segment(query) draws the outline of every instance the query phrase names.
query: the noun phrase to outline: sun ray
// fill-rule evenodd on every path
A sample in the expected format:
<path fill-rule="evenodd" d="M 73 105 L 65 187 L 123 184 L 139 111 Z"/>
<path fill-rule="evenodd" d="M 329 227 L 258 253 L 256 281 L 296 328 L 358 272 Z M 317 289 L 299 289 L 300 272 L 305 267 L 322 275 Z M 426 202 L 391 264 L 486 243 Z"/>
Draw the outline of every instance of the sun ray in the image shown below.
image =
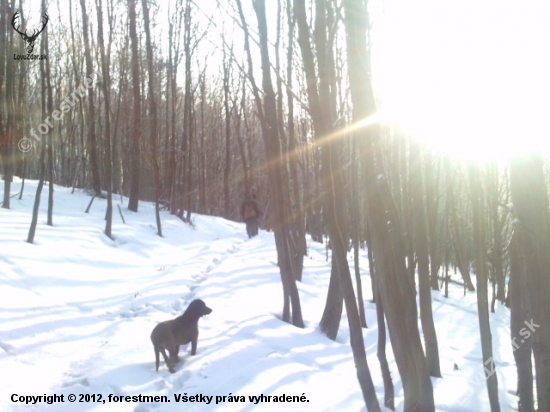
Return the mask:
<path fill-rule="evenodd" d="M 386 118 L 398 123 L 402 128 L 434 149 L 461 159 L 473 159 L 482 161 L 503 160 L 530 150 L 540 150 L 550 155 L 550 55 L 543 50 L 550 50 L 550 29 L 547 22 L 550 17 L 549 4 L 510 2 L 440 2 L 424 0 L 405 7 L 399 0 L 389 0 L 380 25 L 385 29 L 373 34 L 373 68 L 375 86 L 380 97 Z"/>

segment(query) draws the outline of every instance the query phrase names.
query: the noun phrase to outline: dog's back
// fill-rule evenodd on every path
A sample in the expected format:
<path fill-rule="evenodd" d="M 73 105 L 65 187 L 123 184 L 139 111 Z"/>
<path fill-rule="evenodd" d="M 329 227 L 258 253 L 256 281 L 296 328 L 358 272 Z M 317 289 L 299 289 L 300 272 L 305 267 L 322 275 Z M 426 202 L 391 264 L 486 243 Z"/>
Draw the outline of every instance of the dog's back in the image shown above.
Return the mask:
<path fill-rule="evenodd" d="M 159 323 L 153 330 L 151 334 L 151 340 L 153 344 L 155 353 L 156 369 L 158 372 L 159 364 L 159 353 L 162 353 L 166 364 L 170 372 L 174 373 L 173 366 L 177 361 L 177 357 L 179 350 L 179 346 L 192 343 L 191 356 L 196 354 L 198 334 L 198 321 L 200 317 L 211 313 L 212 309 L 208 308 L 202 300 L 196 299 L 190 303 L 184 314 L 175 319 Z M 167 356 L 165 350 L 169 351 L 169 359 Z"/>

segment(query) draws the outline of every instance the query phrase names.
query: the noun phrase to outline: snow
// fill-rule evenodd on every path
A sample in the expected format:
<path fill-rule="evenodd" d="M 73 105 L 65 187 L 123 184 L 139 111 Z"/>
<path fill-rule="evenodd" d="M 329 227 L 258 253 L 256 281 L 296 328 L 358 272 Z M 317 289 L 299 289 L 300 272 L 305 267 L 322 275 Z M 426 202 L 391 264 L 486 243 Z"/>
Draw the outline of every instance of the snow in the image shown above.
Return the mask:
<path fill-rule="evenodd" d="M 122 207 L 126 225 L 115 210 L 113 225 L 114 242 L 103 234 L 106 200 L 96 198 L 89 214 L 84 213 L 90 198 L 86 193 L 55 186 L 54 227 L 45 225 L 47 190 L 43 192 L 35 244 L 25 243 L 37 182 L 27 180 L 22 201 L 14 196 L 11 210 L 0 210 L 0 411 L 273 411 L 281 409 L 280 402 L 251 402 L 248 397 L 266 395 L 306 397 L 307 402 L 285 402 L 282 406 L 291 411 L 366 411 L 355 373 L 345 313 L 336 342 L 328 339 L 317 328 L 323 310 L 330 272 L 324 246 L 308 240 L 308 255 L 304 260 L 303 282 L 298 284 L 306 327 L 301 330 L 281 321 L 282 295 L 273 234 L 263 231 L 254 239 L 247 239 L 244 224 L 213 217 L 194 215 L 191 226 L 163 211 L 162 216 L 164 238 L 157 237 L 152 204 L 140 202 L 139 214 Z M 475 293 L 464 295 L 461 287 L 449 284 L 449 298 L 433 291 L 433 306 L 443 378 L 432 378 L 437 411 L 490 411 L 484 379 Z M 163 361 L 156 373 L 150 332 L 158 322 L 179 316 L 194 298 L 202 298 L 214 312 L 200 320 L 197 356 L 190 357 L 188 348 L 182 347 L 175 375 L 169 373 Z M 516 374 L 510 337 L 508 310 L 500 305 L 491 317 L 494 357 L 499 384 L 499 396 L 502 411 L 516 410 Z M 376 352 L 377 328 L 365 250 L 361 254 L 361 265 L 368 329 L 364 329 L 366 350 L 379 401 L 383 404 L 383 384 Z M 396 393 L 396 410 L 403 411 L 403 390 L 389 341 L 387 353 Z M 109 396 L 165 395 L 170 402 L 108 402 Z M 10 400 L 15 393 L 24 403 L 24 396 L 63 395 L 65 401 L 49 405 L 43 401 L 28 405 Z M 176 402 L 175 395 L 212 397 L 210 402 Z M 244 397 L 245 402 L 229 402 L 230 396 Z M 20 181 L 14 180 L 12 194 L 19 192 Z M 77 403 L 68 402 L 69 394 L 77 395 Z"/>

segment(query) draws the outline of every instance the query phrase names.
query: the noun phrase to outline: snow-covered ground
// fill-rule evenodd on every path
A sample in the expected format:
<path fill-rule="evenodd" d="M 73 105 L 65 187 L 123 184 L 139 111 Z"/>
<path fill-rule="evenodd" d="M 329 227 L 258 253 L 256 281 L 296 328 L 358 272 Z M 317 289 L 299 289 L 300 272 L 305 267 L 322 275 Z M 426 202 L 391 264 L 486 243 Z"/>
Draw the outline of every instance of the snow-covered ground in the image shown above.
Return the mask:
<path fill-rule="evenodd" d="M 26 243 L 37 182 L 26 182 L 23 200 L 13 197 L 11 210 L 0 209 L 0 410 L 5 411 L 176 411 L 274 411 L 279 410 L 302 411 L 366 411 L 355 373 L 345 313 L 336 342 L 329 340 L 317 330 L 326 296 L 330 270 L 323 245 L 308 241 L 308 255 L 305 259 L 303 282 L 298 284 L 306 327 L 301 330 L 281 321 L 282 296 L 273 235 L 264 231 L 249 241 L 243 224 L 194 214 L 192 227 L 163 211 L 164 238 L 157 237 L 152 204 L 140 202 L 139 214 L 122 207 L 126 223 L 114 212 L 113 242 L 103 234 L 106 200 L 95 199 L 89 214 L 84 213 L 90 197 L 84 193 L 55 186 L 54 227 L 46 226 L 47 187 L 43 193 L 35 245 Z M 483 374 L 475 293 L 463 296 L 462 288 L 451 284 L 449 298 L 433 291 L 433 305 L 443 378 L 432 378 L 437 411 L 490 411 Z M 149 333 L 158 322 L 179 316 L 193 299 L 202 298 L 214 311 L 201 319 L 197 356 L 189 357 L 189 348 L 181 348 L 182 359 L 173 375 L 168 372 L 162 359 L 158 374 L 154 368 L 154 354 Z M 491 319 L 501 410 L 512 411 L 517 403 L 515 369 L 510 338 L 508 309 L 500 306 Z M 376 353 L 377 325 L 365 253 L 361 260 L 368 327 L 364 332 L 368 361 L 381 405 L 383 401 L 383 385 Z M 403 391 L 389 342 L 387 352 L 395 386 L 397 411 L 403 410 Z M 24 396 L 63 395 L 64 401 L 50 405 L 44 402 L 26 405 Z M 114 402 L 115 396 L 166 396 L 169 402 L 124 401 Z M 251 398 L 261 396 L 295 396 L 304 402 L 251 402 Z M 18 193 L 21 184 L 16 179 L 11 192 Z M 190 402 L 182 403 L 183 398 L 203 394 Z M 69 402 L 68 395 L 76 395 L 76 403 Z"/>

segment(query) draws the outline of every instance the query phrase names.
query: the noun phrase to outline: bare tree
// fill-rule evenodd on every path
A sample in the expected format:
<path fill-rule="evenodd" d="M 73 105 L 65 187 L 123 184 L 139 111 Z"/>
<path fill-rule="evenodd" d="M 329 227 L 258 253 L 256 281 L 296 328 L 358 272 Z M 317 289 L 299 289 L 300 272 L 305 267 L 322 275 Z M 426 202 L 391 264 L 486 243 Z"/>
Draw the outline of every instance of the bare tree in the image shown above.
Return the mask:
<path fill-rule="evenodd" d="M 481 211 L 483 210 L 481 180 L 479 176 L 479 165 L 471 163 L 469 169 L 469 174 L 471 190 L 473 219 L 473 235 L 475 255 L 475 262 L 478 311 L 483 361 L 483 366 L 485 373 L 489 398 L 492 412 L 498 412 L 500 409 L 498 398 L 498 385 L 497 376 L 494 370 L 494 365 L 492 349 L 492 340 L 490 328 L 489 317 L 487 285 L 487 275 L 485 261 L 485 242 L 484 223 L 482 219 Z"/>
<path fill-rule="evenodd" d="M 543 162 L 539 153 L 529 153 L 528 155 L 518 156 L 512 160 L 510 168 L 510 188 L 514 217 L 514 237 L 511 281 L 514 285 L 509 288 L 513 294 L 512 305 L 512 334 L 518 334 L 527 322 L 532 335 L 522 340 L 532 341 L 524 349 L 520 348 L 526 342 L 515 343 L 514 350 L 519 344 L 517 359 L 521 410 L 535 410 L 532 404 L 531 381 L 531 373 L 528 369 L 530 364 L 531 352 L 529 347 L 531 343 L 536 375 L 536 392 L 538 404 L 538 411 L 550 410 L 550 326 L 547 321 L 550 317 L 550 303 L 548 299 L 550 295 L 550 254 L 550 218 L 548 194 L 543 171 Z M 528 315 L 524 320 L 519 316 Z"/>
<path fill-rule="evenodd" d="M 411 283 L 407 282 L 404 247 L 401 235 L 400 221 L 381 162 L 380 137 L 379 125 L 375 124 L 356 131 L 362 135 L 361 147 L 367 194 L 366 198 L 369 228 L 371 228 L 378 285 L 388 324 L 396 361 L 403 383 L 405 398 L 404 411 L 435 411 L 432 386 L 423 352 L 416 320 L 417 314 L 414 289 Z M 370 58 L 368 52 L 366 33 L 369 26 L 365 0 L 344 0 L 344 5 L 347 46 L 348 68 L 351 98 L 353 105 L 352 115 L 354 123 L 359 123 L 376 112 L 376 106 L 370 79 L 365 80 L 365 72 L 370 75 Z"/>
<path fill-rule="evenodd" d="M 127 0 L 127 3 L 129 12 L 131 48 L 131 62 L 133 101 L 133 115 L 131 133 L 131 139 L 132 143 L 131 147 L 130 190 L 128 209 L 134 212 L 138 212 L 138 207 L 140 191 L 140 167 L 141 151 L 140 147 L 141 143 L 141 104 L 139 54 L 138 50 L 139 42 L 137 35 L 136 20 L 136 0 Z"/>
<path fill-rule="evenodd" d="M 281 143 L 277 119 L 276 100 L 271 77 L 271 69 L 268 46 L 267 25 L 264 0 L 254 2 L 254 8 L 258 22 L 259 42 L 261 55 L 262 83 L 264 96 L 263 103 L 254 80 L 252 61 L 249 42 L 249 34 L 240 0 L 236 0 L 245 36 L 245 50 L 247 55 L 249 80 L 252 84 L 253 93 L 260 122 L 265 149 L 270 196 L 273 201 L 273 221 L 279 268 L 283 287 L 283 321 L 290 322 L 290 307 L 292 307 L 292 324 L 298 327 L 304 326 L 296 280 L 296 270 L 302 266 L 296 264 L 296 259 L 303 259 L 303 257 L 295 253 L 291 239 L 291 229 L 289 223 L 290 210 L 288 196 L 288 184 L 284 180 L 284 172 L 286 153 L 283 153 Z"/>
<path fill-rule="evenodd" d="M 331 310 L 335 319 L 339 317 L 337 304 L 343 298 L 346 309 L 350 331 L 350 342 L 354 356 L 358 379 L 368 411 L 379 411 L 380 407 L 376 395 L 365 352 L 360 318 L 355 298 L 347 256 L 347 249 L 349 234 L 346 228 L 346 207 L 343 203 L 345 182 L 339 158 L 340 145 L 339 140 L 330 135 L 332 128 L 331 120 L 335 114 L 322 109 L 321 101 L 330 102 L 329 83 L 331 75 L 329 71 L 330 62 L 325 59 L 329 54 L 326 43 L 326 17 L 328 5 L 324 2 L 317 2 L 317 21 L 316 34 L 317 38 L 316 42 L 319 62 L 319 87 L 315 73 L 313 55 L 309 39 L 304 0 L 294 0 L 295 15 L 299 32 L 299 43 L 302 53 L 306 78 L 309 109 L 314 127 L 316 138 L 322 148 L 324 203 L 326 214 L 327 231 L 331 242 L 333 269 L 331 275 L 332 292 L 329 284 L 329 295 L 332 294 L 332 303 L 328 302 L 332 308 L 336 307 L 336 311 Z"/>
<path fill-rule="evenodd" d="M 46 151 L 45 147 L 45 143 L 41 141 L 39 172 L 39 179 L 34 201 L 32 218 L 27 239 L 27 243 L 33 243 L 35 235 L 38 220 L 39 208 L 45 175 L 45 155 Z M 42 119 L 46 118 L 48 109 L 47 104 L 46 76 L 47 76 L 45 64 L 44 60 L 40 60 L 40 73 L 42 117 Z M 46 50 L 46 36 L 42 36 L 40 45 L 41 54 L 45 54 Z M 46 13 L 45 0 L 42 0 L 42 12 Z M 51 133 L 50 129 L 47 133 Z"/>
<path fill-rule="evenodd" d="M 14 60 L 5 57 L 13 55 L 13 30 L 9 30 L 10 38 L 6 41 L 8 30 L 6 16 L 13 15 L 15 1 L 13 0 L 10 5 L 7 0 L 3 0 L 0 4 L 0 12 L 4 17 L 0 19 L 0 61 L 0 92 L 5 86 L 5 91 L 0 98 L 0 152 L 3 168 L 4 190 L 2 208 L 10 209 L 11 186 L 13 171 L 14 154 L 13 145 L 13 135 L 15 131 L 14 95 L 13 93 L 15 85 L 13 81 L 8 81 L 4 83 L 4 79 L 13 79 L 14 75 Z"/>
<path fill-rule="evenodd" d="M 88 92 L 88 149 L 90 156 L 90 163 L 92 178 L 92 187 L 96 196 L 101 196 L 101 186 L 98 155 L 98 146 L 95 128 L 96 117 L 95 110 L 95 96 L 94 87 L 89 87 Z M 86 0 L 80 0 L 82 15 L 85 59 L 86 63 L 86 77 L 90 78 L 94 72 L 92 60 L 91 49 L 89 38 L 89 28 L 88 15 L 86 9 Z"/>
<path fill-rule="evenodd" d="M 431 376 L 437 377 L 441 377 L 437 336 L 434 325 L 432 309 L 432 300 L 430 288 L 430 273 L 428 245 L 428 238 L 426 224 L 426 217 L 423 200 L 424 196 L 420 150 L 418 141 L 412 141 L 410 147 L 410 161 L 411 191 L 414 222 L 414 247 L 418 264 L 419 291 L 420 303 L 420 313 L 425 342 L 426 358 L 429 372 Z"/>
<path fill-rule="evenodd" d="M 142 6 L 144 17 L 144 21 L 146 40 L 147 59 L 148 69 L 148 76 L 149 110 L 152 124 L 150 134 L 151 132 L 151 140 L 152 160 L 154 176 L 155 194 L 155 213 L 157 228 L 157 234 L 162 237 L 162 228 L 159 207 L 161 185 L 160 180 L 159 160 L 157 153 L 158 138 L 157 115 L 157 109 L 155 97 L 154 67 L 153 64 L 153 53 L 150 29 L 150 22 L 149 11 L 146 0 L 142 0 Z"/>
<path fill-rule="evenodd" d="M 98 40 L 101 60 L 102 78 L 101 84 L 104 97 L 105 119 L 105 148 L 106 162 L 105 160 L 106 175 L 104 181 L 107 187 L 107 203 L 105 233 L 109 238 L 112 238 L 112 213 L 113 209 L 112 202 L 112 186 L 113 176 L 111 140 L 110 85 L 111 84 L 109 67 L 105 51 L 105 46 L 103 30 L 103 13 L 102 4 L 103 0 L 96 0 L 96 6 L 98 25 Z"/>

